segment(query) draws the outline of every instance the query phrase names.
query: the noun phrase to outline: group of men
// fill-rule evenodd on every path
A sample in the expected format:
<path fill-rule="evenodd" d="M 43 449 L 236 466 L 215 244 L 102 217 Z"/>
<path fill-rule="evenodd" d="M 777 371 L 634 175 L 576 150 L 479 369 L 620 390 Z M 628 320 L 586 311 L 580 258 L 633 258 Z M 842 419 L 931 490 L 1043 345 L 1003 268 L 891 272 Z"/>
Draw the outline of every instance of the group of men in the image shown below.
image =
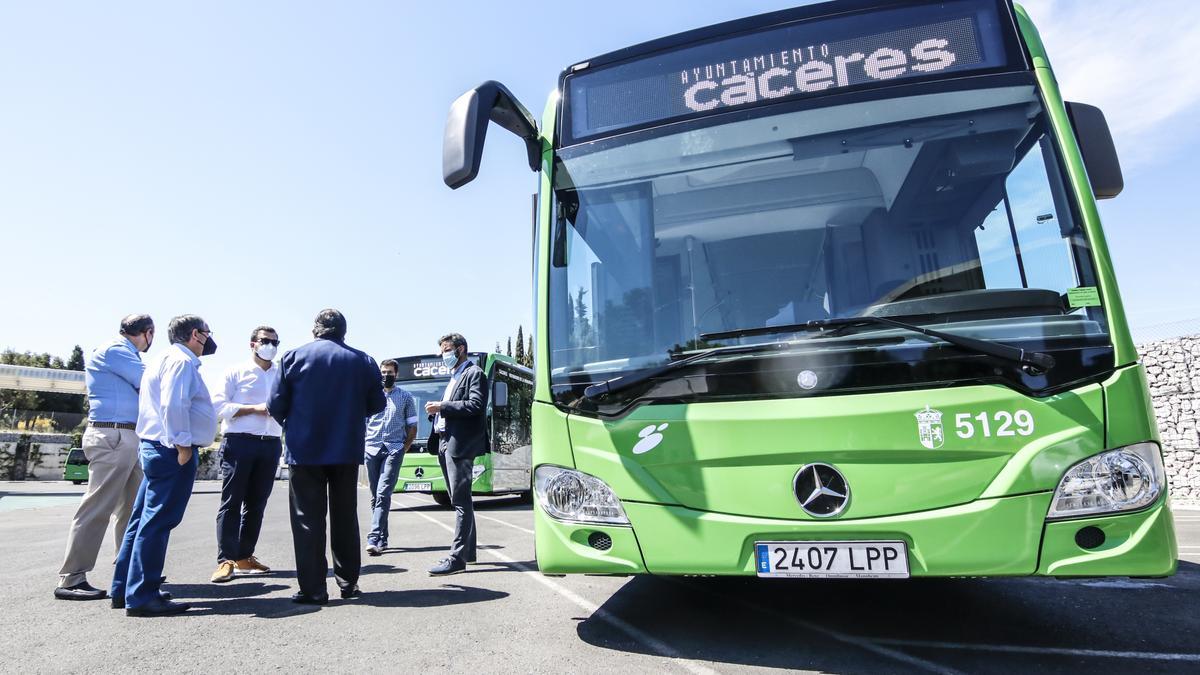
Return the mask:
<path fill-rule="evenodd" d="M 118 339 L 91 352 L 85 367 L 90 409 L 82 446 L 89 461 L 89 486 L 73 519 L 55 598 L 70 600 L 111 599 L 112 606 L 136 617 L 179 614 L 191 608 L 163 590 L 163 570 L 170 532 L 182 521 L 196 476 L 199 449 L 214 442 L 219 418 L 224 424 L 221 458 L 222 495 L 216 518 L 217 568 L 210 580 L 221 584 L 239 575 L 271 572 L 254 554 L 281 453 L 289 469 L 289 509 L 299 590 L 291 598 L 299 604 L 327 604 L 326 523 L 335 579 L 343 598 L 357 597 L 361 564 L 357 510 L 358 467 L 365 463 L 371 490 L 372 523 L 364 551 L 379 556 L 388 546 L 388 513 L 403 457 L 416 437 L 418 414 L 413 397 L 395 385 L 397 363 L 388 359 L 378 366 L 371 356 L 345 344 L 346 318 L 337 310 L 325 309 L 315 317 L 312 340 L 275 360 L 281 340 L 274 328 L 259 325 L 250 336 L 251 359 L 225 373 L 221 390 L 211 396 L 199 372 L 200 358 L 216 352 L 217 344 L 207 323 L 195 314 L 173 317 L 167 329 L 171 345 L 158 361 L 146 366 L 140 358 L 152 345 L 156 328 L 148 315 L 131 315 L 122 320 Z M 428 448 L 437 452 L 457 521 L 449 555 L 428 571 L 432 576 L 459 573 L 476 558 L 476 536 L 471 490 L 472 464 L 486 449 L 485 411 L 488 391 L 483 370 L 467 359 L 467 342 L 454 332 L 438 340 L 441 357 L 452 374 L 441 401 L 429 401 L 423 406 L 433 425 Z M 116 560 L 109 592 L 88 584 L 110 519 L 115 519 Z"/>

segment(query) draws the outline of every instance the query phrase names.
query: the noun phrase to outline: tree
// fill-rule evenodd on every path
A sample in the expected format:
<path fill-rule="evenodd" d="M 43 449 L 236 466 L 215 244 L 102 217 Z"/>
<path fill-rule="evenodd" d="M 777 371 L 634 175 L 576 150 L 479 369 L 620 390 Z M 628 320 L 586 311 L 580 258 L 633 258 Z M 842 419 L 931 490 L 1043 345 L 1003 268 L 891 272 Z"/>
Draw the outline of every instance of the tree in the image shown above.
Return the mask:
<path fill-rule="evenodd" d="M 66 370 L 81 371 L 85 370 L 84 356 L 83 351 L 79 345 L 76 345 L 73 350 L 65 366 Z"/>
<path fill-rule="evenodd" d="M 516 350 L 514 356 L 517 362 L 523 364 L 525 360 L 525 358 L 523 327 L 519 325 L 516 338 Z"/>
<path fill-rule="evenodd" d="M 505 353 L 507 356 L 512 357 L 513 355 L 512 339 L 510 335 L 507 340 L 507 349 Z"/>
<path fill-rule="evenodd" d="M 531 334 L 528 338 L 528 345 L 526 351 L 526 366 L 532 368 L 534 359 L 534 344 L 533 335 Z"/>
<path fill-rule="evenodd" d="M 502 353 L 501 347 L 499 342 L 497 341 L 495 348 L 495 353 L 499 354 Z"/>

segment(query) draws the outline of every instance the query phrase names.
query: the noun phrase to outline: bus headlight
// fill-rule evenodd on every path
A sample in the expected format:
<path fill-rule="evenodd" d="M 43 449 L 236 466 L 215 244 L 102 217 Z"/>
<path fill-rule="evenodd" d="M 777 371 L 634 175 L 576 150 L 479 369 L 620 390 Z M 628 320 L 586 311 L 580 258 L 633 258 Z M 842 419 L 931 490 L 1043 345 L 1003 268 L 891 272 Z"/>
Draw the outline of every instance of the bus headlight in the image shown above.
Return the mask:
<path fill-rule="evenodd" d="M 577 471 L 555 466 L 543 465 L 536 468 L 534 486 L 539 503 L 545 512 L 555 519 L 575 522 L 629 525 L 628 520 L 618 499 L 609 486 L 596 477 Z"/>
<path fill-rule="evenodd" d="M 1154 443 L 1140 443 L 1100 453 L 1076 464 L 1068 470 L 1058 485 L 1047 518 L 1063 518 L 1135 510 L 1152 504 L 1165 487 L 1165 472 L 1158 445 Z"/>

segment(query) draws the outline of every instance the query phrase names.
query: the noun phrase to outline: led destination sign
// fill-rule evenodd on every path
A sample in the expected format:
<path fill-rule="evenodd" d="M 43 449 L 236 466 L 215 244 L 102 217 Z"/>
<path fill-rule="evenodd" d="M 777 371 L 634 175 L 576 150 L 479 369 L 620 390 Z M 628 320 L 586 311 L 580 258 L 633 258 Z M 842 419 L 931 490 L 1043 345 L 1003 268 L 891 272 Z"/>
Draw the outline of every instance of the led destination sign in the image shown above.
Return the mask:
<path fill-rule="evenodd" d="M 917 77 L 996 68 L 1009 64 L 1002 37 L 1000 15 L 995 0 L 959 0 L 931 5 L 915 5 L 795 23 L 663 53 L 569 76 L 566 87 L 567 137 L 573 142 L 639 125 L 707 113 L 717 113 L 748 105 L 830 93 L 859 85 L 894 82 Z"/>
<path fill-rule="evenodd" d="M 443 378 L 450 378 L 451 370 L 445 366 L 439 354 L 420 357 L 407 357 L 394 359 L 399 364 L 397 379 L 401 381 Z M 487 355 L 476 353 L 469 353 L 468 358 L 482 367 Z"/>

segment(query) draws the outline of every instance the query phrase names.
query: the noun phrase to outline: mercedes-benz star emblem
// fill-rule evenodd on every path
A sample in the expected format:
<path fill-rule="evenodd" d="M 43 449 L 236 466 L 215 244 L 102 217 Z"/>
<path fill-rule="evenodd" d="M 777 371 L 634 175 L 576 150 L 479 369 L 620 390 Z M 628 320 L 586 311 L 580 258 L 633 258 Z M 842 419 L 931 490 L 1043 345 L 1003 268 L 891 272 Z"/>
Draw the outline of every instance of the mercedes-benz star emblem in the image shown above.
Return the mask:
<path fill-rule="evenodd" d="M 845 479 L 839 471 L 830 465 L 822 463 L 812 463 L 804 466 L 797 473 L 794 479 L 794 492 L 798 501 L 805 512 L 815 517 L 825 518 L 835 516 L 844 511 L 850 501 L 850 489 Z"/>
<path fill-rule="evenodd" d="M 417 467 L 414 472 L 414 476 L 417 478 L 422 478 L 424 474 L 424 470 L 423 467 Z"/>

